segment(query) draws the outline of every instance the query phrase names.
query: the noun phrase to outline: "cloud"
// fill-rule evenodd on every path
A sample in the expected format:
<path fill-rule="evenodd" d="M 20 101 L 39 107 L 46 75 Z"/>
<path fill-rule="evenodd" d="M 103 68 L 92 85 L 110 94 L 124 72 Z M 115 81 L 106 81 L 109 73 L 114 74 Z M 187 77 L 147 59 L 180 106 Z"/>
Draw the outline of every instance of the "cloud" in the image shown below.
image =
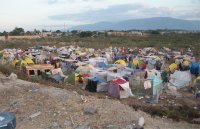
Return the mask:
<path fill-rule="evenodd" d="M 50 5 L 55 4 L 60 0 L 48 0 L 48 4 Z"/>
<path fill-rule="evenodd" d="M 79 13 L 63 14 L 53 15 L 49 16 L 49 19 L 54 20 L 64 20 L 79 21 L 90 22 L 109 21 L 120 21 L 130 19 L 142 18 L 157 17 L 170 17 L 186 19 L 200 19 L 199 15 L 199 11 L 198 9 L 195 13 L 194 11 L 195 9 L 194 8 L 185 10 L 181 9 L 172 8 L 168 7 L 156 7 L 140 3 L 137 3 L 133 4 L 128 4 L 116 5 L 110 6 L 106 8 L 103 8 L 95 10 L 94 9 Z"/>
<path fill-rule="evenodd" d="M 145 8 L 145 5 L 141 4 L 123 4 L 125 5 L 121 5 L 109 6 L 111 7 L 95 10 L 91 10 L 81 13 L 69 14 L 65 14 L 49 16 L 50 19 L 55 20 L 84 20 L 93 22 L 98 21 L 109 21 L 116 20 L 127 19 L 130 17 L 126 13 L 131 10 L 139 10 Z"/>

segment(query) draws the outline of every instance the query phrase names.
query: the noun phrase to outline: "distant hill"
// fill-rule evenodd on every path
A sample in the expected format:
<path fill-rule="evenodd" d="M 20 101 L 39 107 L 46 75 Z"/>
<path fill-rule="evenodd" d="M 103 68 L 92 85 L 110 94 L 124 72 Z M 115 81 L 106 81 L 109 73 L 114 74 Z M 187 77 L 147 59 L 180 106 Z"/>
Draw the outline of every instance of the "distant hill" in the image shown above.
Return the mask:
<path fill-rule="evenodd" d="M 161 29 L 180 30 L 196 30 L 200 31 L 200 21 L 190 20 L 186 20 L 178 19 L 167 17 L 156 17 L 154 18 L 136 19 L 122 21 L 120 22 L 100 22 L 93 24 L 89 24 L 77 26 L 70 28 L 70 30 L 88 30 L 93 31 L 114 30 L 152 30 Z"/>

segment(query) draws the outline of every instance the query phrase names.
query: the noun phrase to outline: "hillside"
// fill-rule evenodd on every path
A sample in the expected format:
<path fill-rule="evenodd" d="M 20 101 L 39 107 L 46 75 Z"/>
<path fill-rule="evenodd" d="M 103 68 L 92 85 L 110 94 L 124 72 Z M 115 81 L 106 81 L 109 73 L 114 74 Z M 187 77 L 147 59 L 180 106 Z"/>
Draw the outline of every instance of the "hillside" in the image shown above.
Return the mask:
<path fill-rule="evenodd" d="M 196 30 L 200 31 L 200 21 L 188 20 L 177 19 L 168 17 L 155 17 L 155 18 L 137 19 L 133 19 L 124 21 L 116 22 L 100 22 L 92 24 L 83 25 L 77 26 L 70 28 L 70 30 L 88 30 L 92 31 L 111 30 L 152 30 L 161 29 L 180 30 Z"/>

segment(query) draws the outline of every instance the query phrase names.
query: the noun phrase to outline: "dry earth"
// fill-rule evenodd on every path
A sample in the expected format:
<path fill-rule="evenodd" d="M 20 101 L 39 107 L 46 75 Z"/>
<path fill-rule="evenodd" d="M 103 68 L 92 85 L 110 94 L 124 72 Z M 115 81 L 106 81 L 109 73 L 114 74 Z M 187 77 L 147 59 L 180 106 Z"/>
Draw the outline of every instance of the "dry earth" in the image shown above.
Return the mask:
<path fill-rule="evenodd" d="M 9 40 L 16 39 L 35 39 L 40 38 L 42 37 L 35 35 L 37 36 L 32 35 L 34 36 L 9 36 Z M 4 36 L 0 36 L 0 40 L 3 40 L 4 42 L 5 38 Z"/>
<path fill-rule="evenodd" d="M 145 121 L 144 129 L 199 129 L 200 125 L 191 124 L 184 122 L 175 122 L 171 120 L 157 117 L 153 118 L 149 115 L 141 111 L 136 111 L 127 105 L 122 104 L 119 100 L 105 99 L 107 98 L 101 99 L 94 96 L 82 96 L 75 92 L 65 90 L 56 88 L 51 86 L 46 86 L 17 79 L 13 80 L 6 77 L 0 74 L 0 112 L 4 111 L 8 111 L 12 112 L 16 115 L 17 119 L 17 129 L 71 129 L 86 125 L 93 129 L 131 129 L 131 125 L 135 123 L 140 117 L 144 117 Z M 94 112 L 90 112 L 91 114 L 86 113 L 87 108 L 93 110 L 94 108 Z"/>

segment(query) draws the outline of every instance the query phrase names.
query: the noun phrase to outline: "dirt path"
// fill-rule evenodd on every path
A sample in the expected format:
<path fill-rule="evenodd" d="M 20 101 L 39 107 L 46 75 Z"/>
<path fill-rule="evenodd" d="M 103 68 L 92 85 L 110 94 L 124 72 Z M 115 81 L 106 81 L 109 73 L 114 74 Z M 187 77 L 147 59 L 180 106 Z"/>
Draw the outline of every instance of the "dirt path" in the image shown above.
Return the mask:
<path fill-rule="evenodd" d="M 71 92 L 66 90 L 54 88 L 55 87 L 41 85 L 20 80 L 11 80 L 7 78 L 0 74 L 0 112 L 5 111 L 11 111 L 16 115 L 17 119 L 17 129 L 72 129 L 77 127 L 81 125 L 88 125 L 92 129 L 130 129 L 131 124 L 135 123 L 142 115 L 145 120 L 145 129 L 199 129 L 200 125 L 194 125 L 183 122 L 176 123 L 171 120 L 164 119 L 157 117 L 152 119 L 151 116 L 141 111 L 135 111 L 130 107 L 126 105 L 122 104 L 117 100 L 105 99 L 100 99 L 94 96 L 82 96 L 75 92 Z M 90 109 L 89 114 L 87 111 L 88 107 Z M 94 113 L 90 110 L 95 110 Z"/>

